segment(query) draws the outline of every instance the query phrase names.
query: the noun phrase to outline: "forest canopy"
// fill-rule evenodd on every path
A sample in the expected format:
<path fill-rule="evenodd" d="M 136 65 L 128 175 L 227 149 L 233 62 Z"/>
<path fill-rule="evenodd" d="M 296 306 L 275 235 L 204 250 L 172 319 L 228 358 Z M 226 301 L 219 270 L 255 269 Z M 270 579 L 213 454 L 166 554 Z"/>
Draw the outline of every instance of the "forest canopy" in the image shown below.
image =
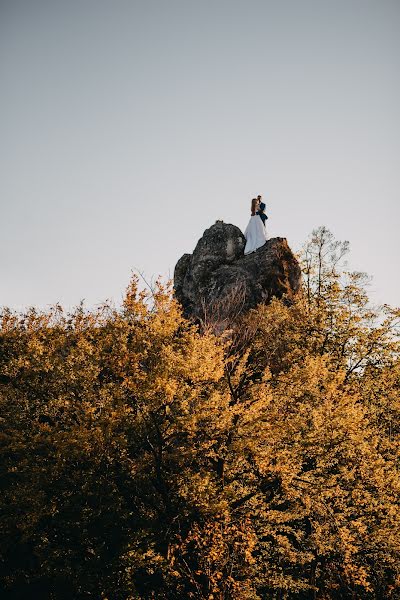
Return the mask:
<path fill-rule="evenodd" d="M 41 312 L 33 307 L 21 314 L 4 307 L 0 314 L 0 466 L 1 504 L 0 596 L 11 599 L 202 599 L 215 600 L 400 598 L 400 521 L 399 498 L 400 410 L 399 309 L 370 306 L 366 275 L 346 271 L 344 261 L 349 245 L 336 241 L 325 227 L 314 231 L 300 255 L 304 288 L 293 303 L 278 299 L 240 316 L 224 334 L 215 335 L 215 322 L 200 326 L 185 320 L 169 284 L 157 283 L 151 291 L 139 290 L 139 280 L 133 275 L 119 309 L 106 303 L 91 312 L 81 304 L 68 314 L 59 304 Z"/>

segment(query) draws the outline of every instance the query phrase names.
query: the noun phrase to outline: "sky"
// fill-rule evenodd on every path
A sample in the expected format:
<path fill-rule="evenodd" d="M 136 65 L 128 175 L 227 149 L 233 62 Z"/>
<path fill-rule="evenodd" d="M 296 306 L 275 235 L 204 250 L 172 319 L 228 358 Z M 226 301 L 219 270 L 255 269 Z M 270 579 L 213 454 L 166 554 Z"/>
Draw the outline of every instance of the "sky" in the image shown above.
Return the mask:
<path fill-rule="evenodd" d="M 399 249 L 400 201 L 400 4 L 399 0 L 99 0 L 0 0 L 0 258 L 0 304 L 21 312 L 31 305 L 43 310 L 58 302 L 69 311 L 81 301 L 90 309 L 108 300 L 120 305 L 133 272 L 142 272 L 148 280 L 173 276 L 175 263 L 183 253 L 192 252 L 204 230 L 220 219 L 245 229 L 250 216 L 250 198 L 261 193 L 267 205 L 269 237 L 286 237 L 293 251 L 299 251 L 314 228 L 324 224 L 338 240 L 350 241 L 349 267 L 372 275 L 370 290 L 372 301 L 400 306 Z"/>

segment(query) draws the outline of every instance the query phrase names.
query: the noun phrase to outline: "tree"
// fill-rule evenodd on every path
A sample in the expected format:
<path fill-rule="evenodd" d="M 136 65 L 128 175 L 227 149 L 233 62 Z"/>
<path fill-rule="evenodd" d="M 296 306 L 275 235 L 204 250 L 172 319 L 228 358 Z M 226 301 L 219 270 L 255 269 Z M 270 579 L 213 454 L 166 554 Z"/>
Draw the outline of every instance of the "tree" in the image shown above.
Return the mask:
<path fill-rule="evenodd" d="M 5 308 L 1 315 L 0 358 L 0 413 L 3 428 L 0 435 L 1 535 L 0 589 L 4 598 L 31 598 L 186 599 L 393 598 L 399 597 L 399 377 L 398 312 L 386 306 L 385 315 L 369 307 L 363 276 L 344 272 L 339 263 L 347 250 L 324 229 L 315 232 L 304 253 L 304 291 L 292 305 L 278 300 L 236 318 L 234 330 L 216 335 L 185 320 L 170 288 L 159 281 L 150 295 L 139 291 L 136 277 L 128 286 L 121 310 L 105 304 L 92 313 L 81 305 L 68 315 L 57 305 L 45 314 L 32 309 L 20 316 Z"/>

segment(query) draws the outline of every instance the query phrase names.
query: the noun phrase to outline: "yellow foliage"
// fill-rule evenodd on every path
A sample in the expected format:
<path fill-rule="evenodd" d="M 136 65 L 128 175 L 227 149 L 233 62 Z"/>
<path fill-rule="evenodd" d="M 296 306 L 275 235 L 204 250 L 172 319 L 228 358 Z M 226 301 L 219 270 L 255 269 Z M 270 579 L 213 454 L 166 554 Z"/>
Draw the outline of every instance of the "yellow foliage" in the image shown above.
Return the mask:
<path fill-rule="evenodd" d="M 68 315 L 57 305 L 44 314 L 32 309 L 19 316 L 6 309 L 1 313 L 0 372 L 1 535 L 0 590 L 2 597 L 190 599 L 391 598 L 400 597 L 400 518 L 399 514 L 400 378 L 398 312 L 386 307 L 383 314 L 369 308 L 360 275 L 339 273 L 337 260 L 329 269 L 319 256 L 341 255 L 343 248 L 334 243 L 325 231 L 316 232 L 304 255 L 305 291 L 292 306 L 276 300 L 243 316 L 225 336 L 216 337 L 185 321 L 169 287 L 158 282 L 151 296 L 139 291 L 136 277 L 131 279 L 121 311 L 105 305 L 90 314 L 81 306 Z"/>

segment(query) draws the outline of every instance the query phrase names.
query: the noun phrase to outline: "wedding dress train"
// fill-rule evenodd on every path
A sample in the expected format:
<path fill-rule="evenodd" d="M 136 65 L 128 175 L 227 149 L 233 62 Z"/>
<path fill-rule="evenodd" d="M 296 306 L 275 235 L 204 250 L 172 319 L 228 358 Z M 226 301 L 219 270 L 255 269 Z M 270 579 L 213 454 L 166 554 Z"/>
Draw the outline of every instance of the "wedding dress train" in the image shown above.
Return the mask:
<path fill-rule="evenodd" d="M 259 215 L 251 216 L 250 220 L 244 234 L 246 241 L 244 252 L 245 255 L 255 251 L 260 247 L 264 245 L 267 240 L 267 235 L 266 230 Z"/>

